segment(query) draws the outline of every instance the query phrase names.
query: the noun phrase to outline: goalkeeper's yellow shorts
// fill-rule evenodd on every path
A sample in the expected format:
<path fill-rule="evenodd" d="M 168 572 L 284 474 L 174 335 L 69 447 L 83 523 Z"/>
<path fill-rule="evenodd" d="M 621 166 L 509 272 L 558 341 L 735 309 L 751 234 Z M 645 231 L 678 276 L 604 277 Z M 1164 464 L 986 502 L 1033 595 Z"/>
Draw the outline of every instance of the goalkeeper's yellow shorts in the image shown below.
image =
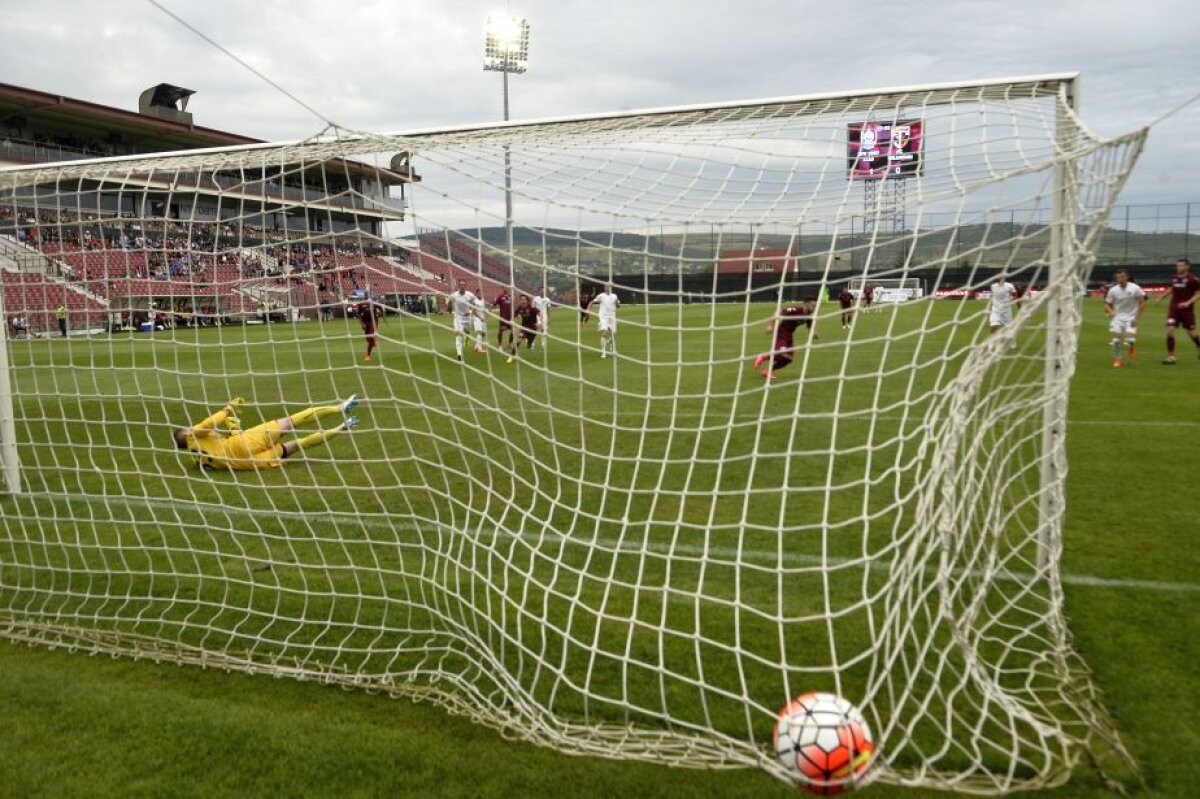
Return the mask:
<path fill-rule="evenodd" d="M 270 421 L 230 437 L 225 442 L 226 464 L 228 468 L 241 470 L 276 467 L 282 465 L 283 457 L 282 435 L 277 421 Z"/>

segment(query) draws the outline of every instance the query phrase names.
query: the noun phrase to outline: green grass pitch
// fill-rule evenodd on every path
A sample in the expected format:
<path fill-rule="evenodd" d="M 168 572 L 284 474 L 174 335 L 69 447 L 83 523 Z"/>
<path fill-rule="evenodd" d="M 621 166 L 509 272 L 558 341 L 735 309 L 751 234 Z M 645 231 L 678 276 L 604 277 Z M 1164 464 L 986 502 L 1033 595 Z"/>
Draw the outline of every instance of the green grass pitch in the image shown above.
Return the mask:
<path fill-rule="evenodd" d="M 38 499 L 0 497 L 0 509 L 58 542 L 38 554 L 42 577 L 13 569 L 15 534 L 0 521 L 0 608 L 51 587 L 76 595 L 70 613 L 105 619 L 125 612 L 137 632 L 247 655 L 378 672 L 392 657 L 370 632 L 344 636 L 340 623 L 422 626 L 374 597 L 450 585 L 457 596 L 470 597 L 477 574 L 497 582 L 521 572 L 647 623 L 678 611 L 628 588 L 631 569 L 644 584 L 733 596 L 720 563 L 656 574 L 662 564 L 621 554 L 645 549 L 702 552 L 706 526 L 743 553 L 769 553 L 780 521 L 818 547 L 821 513 L 848 524 L 883 500 L 849 478 L 871 467 L 856 445 L 870 436 L 886 459 L 905 451 L 905 420 L 928 409 L 893 401 L 915 395 L 981 337 L 982 318 L 956 324 L 954 315 L 983 308 L 948 302 L 860 317 L 855 336 L 886 336 L 888 343 L 846 347 L 847 334 L 826 318 L 808 361 L 785 370 L 768 390 L 746 360 L 767 345 L 765 305 L 743 329 L 743 308 L 694 307 L 623 308 L 617 360 L 600 361 L 594 326 L 579 332 L 573 312 L 556 311 L 550 351 L 524 353 L 511 365 L 497 352 L 455 363 L 445 320 L 387 319 L 377 362 L 362 364 L 362 335 L 346 321 L 9 343 L 25 480 Z M 434 706 L 289 681 L 2 644 L 0 650 L 0 796 L 124 795 L 757 796 L 793 793 L 757 771 L 708 772 L 572 757 L 512 740 Z M 1161 309 L 1148 309 L 1136 361 L 1113 370 L 1101 303 L 1088 300 L 1070 408 L 1067 536 L 1063 568 L 1071 631 L 1144 774 L 1146 796 L 1188 796 L 1200 779 L 1195 682 L 1200 654 L 1200 562 L 1191 543 L 1200 509 L 1191 480 L 1200 439 L 1200 360 L 1181 336 L 1179 366 L 1162 367 Z M 236 394 L 246 395 L 248 422 L 354 393 L 363 395 L 362 428 L 273 472 L 202 475 L 169 447 L 169 428 L 201 418 Z M 566 582 L 527 545 L 565 527 L 584 539 L 619 545 L 607 561 L 590 561 L 587 572 L 616 579 Z M 497 536 L 512 537 L 489 560 L 434 574 L 422 570 L 421 552 L 449 546 L 444 530 Z M 799 576 L 795 585 L 740 588 L 739 600 L 755 608 L 783 600 L 794 615 L 813 611 Z M 648 627 L 597 625 L 596 636 L 620 638 L 636 652 L 656 646 Z M 603 717 L 607 714 L 549 680 L 538 683 L 564 710 Z M 1108 796 L 1095 775 L 1085 770 L 1056 797 Z M 501 625 L 539 641 L 543 658 L 567 646 L 507 618 Z M 720 607 L 685 607 L 703 625 L 723 626 Z M 421 546 L 409 546 L 388 520 L 400 516 L 418 530 Z M 616 664 L 597 662 L 593 677 L 612 686 L 623 680 Z M 888 371 L 922 346 L 929 369 Z M 855 556 L 865 544 L 833 537 L 831 557 Z M 586 550 L 563 544 L 557 562 L 581 568 Z M 737 728 L 730 709 L 708 696 L 716 722 Z M 757 462 L 738 458 L 750 436 L 761 437 Z M 397 536 L 390 547 L 347 522 Z M 746 616 L 739 624 L 747 636 L 771 633 Z M 877 786 L 867 796 L 928 794 Z M 530 452 L 546 457 L 545 469 L 525 469 Z M 146 585 L 145 571 L 182 577 Z M 301 615 L 329 620 L 320 629 L 294 621 Z M 932 331 L 919 341 L 912 335 L 918 317 Z M 703 658 L 718 668 L 725 654 L 717 647 Z M 356 592 L 367 599 L 350 606 L 336 597 Z M 840 487 L 831 498 L 823 492 L 829 473 Z M 671 696 L 673 712 L 690 701 L 685 693 Z M 377 565 L 375 584 L 356 566 Z M 269 608 L 254 593 L 269 585 Z M 503 650 L 514 667 L 523 653 Z M 831 462 L 831 445 L 849 454 Z M 838 632 L 854 642 L 854 624 Z"/>

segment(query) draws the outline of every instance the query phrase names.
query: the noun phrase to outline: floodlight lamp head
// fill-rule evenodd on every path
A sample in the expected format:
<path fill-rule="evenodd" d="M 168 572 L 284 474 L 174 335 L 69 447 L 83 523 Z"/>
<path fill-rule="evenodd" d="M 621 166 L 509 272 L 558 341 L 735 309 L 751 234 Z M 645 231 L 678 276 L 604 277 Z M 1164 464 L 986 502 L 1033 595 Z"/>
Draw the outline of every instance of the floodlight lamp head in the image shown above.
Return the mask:
<path fill-rule="evenodd" d="M 489 14 L 486 22 L 484 64 L 484 71 L 498 71 L 519 74 L 526 72 L 528 67 L 529 25 L 528 21 L 522 18 L 502 13 Z"/>

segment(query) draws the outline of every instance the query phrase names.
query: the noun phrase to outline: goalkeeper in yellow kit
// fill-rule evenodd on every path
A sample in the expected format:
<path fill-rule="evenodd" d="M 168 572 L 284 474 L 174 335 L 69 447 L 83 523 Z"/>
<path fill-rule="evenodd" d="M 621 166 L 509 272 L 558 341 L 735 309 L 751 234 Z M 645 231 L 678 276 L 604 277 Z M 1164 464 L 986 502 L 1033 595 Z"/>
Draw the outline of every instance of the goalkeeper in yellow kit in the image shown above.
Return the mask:
<path fill-rule="evenodd" d="M 173 430 L 173 439 L 179 449 L 191 452 L 203 468 L 241 470 L 276 468 L 297 451 L 323 443 L 340 433 L 354 428 L 358 423 L 357 418 L 348 415 L 358 403 L 358 396 L 351 396 L 348 400 L 334 405 L 314 406 L 289 416 L 260 424 L 245 431 L 241 431 L 237 413 L 245 399 L 238 397 L 216 413 L 190 427 L 181 427 Z M 346 417 L 343 423 L 334 428 L 318 431 L 297 439 L 282 441 L 283 434 L 315 419 L 339 413 Z"/>

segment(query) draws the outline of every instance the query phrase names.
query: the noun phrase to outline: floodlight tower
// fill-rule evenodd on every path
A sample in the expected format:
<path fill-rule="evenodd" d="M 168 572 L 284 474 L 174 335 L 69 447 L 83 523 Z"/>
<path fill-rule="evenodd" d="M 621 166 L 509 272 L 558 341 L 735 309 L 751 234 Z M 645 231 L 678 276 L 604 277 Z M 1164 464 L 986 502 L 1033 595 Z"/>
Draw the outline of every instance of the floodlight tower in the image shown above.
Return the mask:
<path fill-rule="evenodd" d="M 508 88 L 509 74 L 522 74 L 528 70 L 529 25 L 527 20 L 507 13 L 492 13 L 486 20 L 484 71 L 501 71 L 503 79 L 503 117 L 505 122 L 509 121 L 509 92 Z M 513 257 L 514 247 L 510 148 L 504 145 L 505 221 L 507 258 L 509 266 L 509 283 L 513 282 Z"/>

